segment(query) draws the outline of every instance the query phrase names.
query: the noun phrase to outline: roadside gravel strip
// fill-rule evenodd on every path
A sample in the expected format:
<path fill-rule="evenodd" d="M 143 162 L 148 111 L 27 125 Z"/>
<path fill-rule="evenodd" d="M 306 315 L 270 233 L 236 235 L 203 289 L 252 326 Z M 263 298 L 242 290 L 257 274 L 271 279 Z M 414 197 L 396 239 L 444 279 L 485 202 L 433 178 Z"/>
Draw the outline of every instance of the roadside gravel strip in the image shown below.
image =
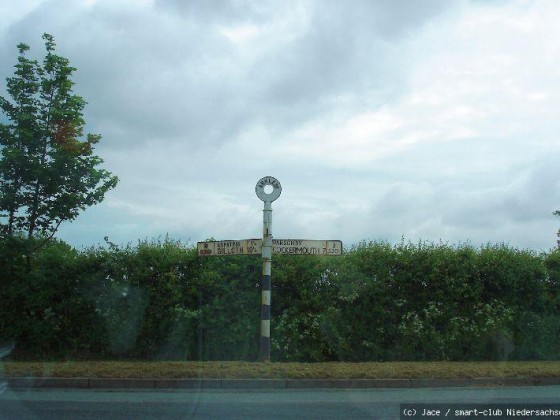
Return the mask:
<path fill-rule="evenodd" d="M 486 378 L 430 379 L 188 379 L 104 378 L 60 378 L 38 377 L 6 377 L 0 380 L 0 389 L 53 388 L 88 389 L 284 389 L 321 388 L 341 388 L 352 389 L 375 388 L 429 388 L 501 386 L 527 386 L 560 385 L 560 377 L 549 377 L 527 376 L 524 377 Z"/>

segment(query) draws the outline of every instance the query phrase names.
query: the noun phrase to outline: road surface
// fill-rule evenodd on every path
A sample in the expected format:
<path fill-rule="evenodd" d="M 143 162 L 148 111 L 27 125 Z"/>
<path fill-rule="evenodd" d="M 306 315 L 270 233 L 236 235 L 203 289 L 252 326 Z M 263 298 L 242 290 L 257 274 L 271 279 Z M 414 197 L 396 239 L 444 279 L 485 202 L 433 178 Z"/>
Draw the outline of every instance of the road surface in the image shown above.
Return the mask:
<path fill-rule="evenodd" d="M 540 386 L 536 387 L 436 388 L 392 389 L 324 389 L 284 390 L 86 390 L 35 389 L 21 390 L 4 390 L 0 395 L 0 419 L 98 419 L 102 418 L 129 419 L 317 419 L 356 419 L 365 418 L 396 419 L 400 418 L 403 403 L 458 404 L 542 404 L 546 406 L 557 405 L 560 409 L 560 386 Z"/>

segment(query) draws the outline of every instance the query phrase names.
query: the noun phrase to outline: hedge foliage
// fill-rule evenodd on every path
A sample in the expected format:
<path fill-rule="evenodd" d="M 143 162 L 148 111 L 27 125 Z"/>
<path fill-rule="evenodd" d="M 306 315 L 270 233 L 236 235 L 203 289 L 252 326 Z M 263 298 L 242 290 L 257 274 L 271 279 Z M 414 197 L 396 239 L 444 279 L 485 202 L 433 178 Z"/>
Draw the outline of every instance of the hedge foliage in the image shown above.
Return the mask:
<path fill-rule="evenodd" d="M 560 249 L 540 254 L 503 245 L 489 245 L 478 248 L 468 245 L 451 246 L 446 244 L 363 242 L 349 249 L 340 257 L 274 256 L 272 275 L 272 359 L 279 361 L 500 360 L 560 360 Z M 136 246 L 119 247 L 114 245 L 77 251 L 61 241 L 52 242 L 33 258 L 31 267 L 27 266 L 24 248 L 17 240 L 6 238 L 0 242 L 0 346 L 14 343 L 11 359 L 73 359 L 118 358 L 152 360 L 257 360 L 259 340 L 261 258 L 257 256 L 198 257 L 195 248 L 168 239 L 139 242 Z"/>

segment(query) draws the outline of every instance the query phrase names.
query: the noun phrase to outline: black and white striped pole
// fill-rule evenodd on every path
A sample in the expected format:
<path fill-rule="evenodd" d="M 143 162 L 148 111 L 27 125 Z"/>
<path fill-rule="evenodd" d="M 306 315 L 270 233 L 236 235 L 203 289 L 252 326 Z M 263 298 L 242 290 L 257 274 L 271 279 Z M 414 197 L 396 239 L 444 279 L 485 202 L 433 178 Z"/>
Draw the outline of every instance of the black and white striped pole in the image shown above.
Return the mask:
<path fill-rule="evenodd" d="M 256 195 L 264 202 L 263 217 L 263 229 L 262 252 L 263 267 L 261 289 L 261 325 L 260 348 L 260 355 L 259 359 L 266 362 L 270 361 L 270 330 L 271 308 L 271 272 L 272 250 L 272 210 L 271 203 L 280 196 L 282 189 L 278 180 L 270 176 L 260 178 L 255 188 Z"/>

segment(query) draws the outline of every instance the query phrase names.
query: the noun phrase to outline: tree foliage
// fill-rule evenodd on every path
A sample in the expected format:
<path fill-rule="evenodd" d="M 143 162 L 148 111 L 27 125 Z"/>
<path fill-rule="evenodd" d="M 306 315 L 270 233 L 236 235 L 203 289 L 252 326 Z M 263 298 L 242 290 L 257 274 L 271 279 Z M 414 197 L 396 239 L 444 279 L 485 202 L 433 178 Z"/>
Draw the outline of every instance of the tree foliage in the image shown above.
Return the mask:
<path fill-rule="evenodd" d="M 42 64 L 27 57 L 29 46 L 22 43 L 18 45 L 19 54 L 13 77 L 7 78 L 7 90 L 10 100 L 0 96 L 0 108 L 7 118 L 8 124 L 0 124 L 0 225 L 1 233 L 8 236 L 23 236 L 30 239 L 35 236 L 52 237 L 62 222 L 74 220 L 82 209 L 102 201 L 107 191 L 117 186 L 117 178 L 98 166 L 104 161 L 92 153 L 101 136 L 96 134 L 87 134 L 84 139 L 84 126 L 83 111 L 86 104 L 83 98 L 73 93 L 74 82 L 70 79 L 76 68 L 69 66 L 69 60 L 56 54 L 56 45 L 51 35 L 43 34 L 46 51 Z"/>

